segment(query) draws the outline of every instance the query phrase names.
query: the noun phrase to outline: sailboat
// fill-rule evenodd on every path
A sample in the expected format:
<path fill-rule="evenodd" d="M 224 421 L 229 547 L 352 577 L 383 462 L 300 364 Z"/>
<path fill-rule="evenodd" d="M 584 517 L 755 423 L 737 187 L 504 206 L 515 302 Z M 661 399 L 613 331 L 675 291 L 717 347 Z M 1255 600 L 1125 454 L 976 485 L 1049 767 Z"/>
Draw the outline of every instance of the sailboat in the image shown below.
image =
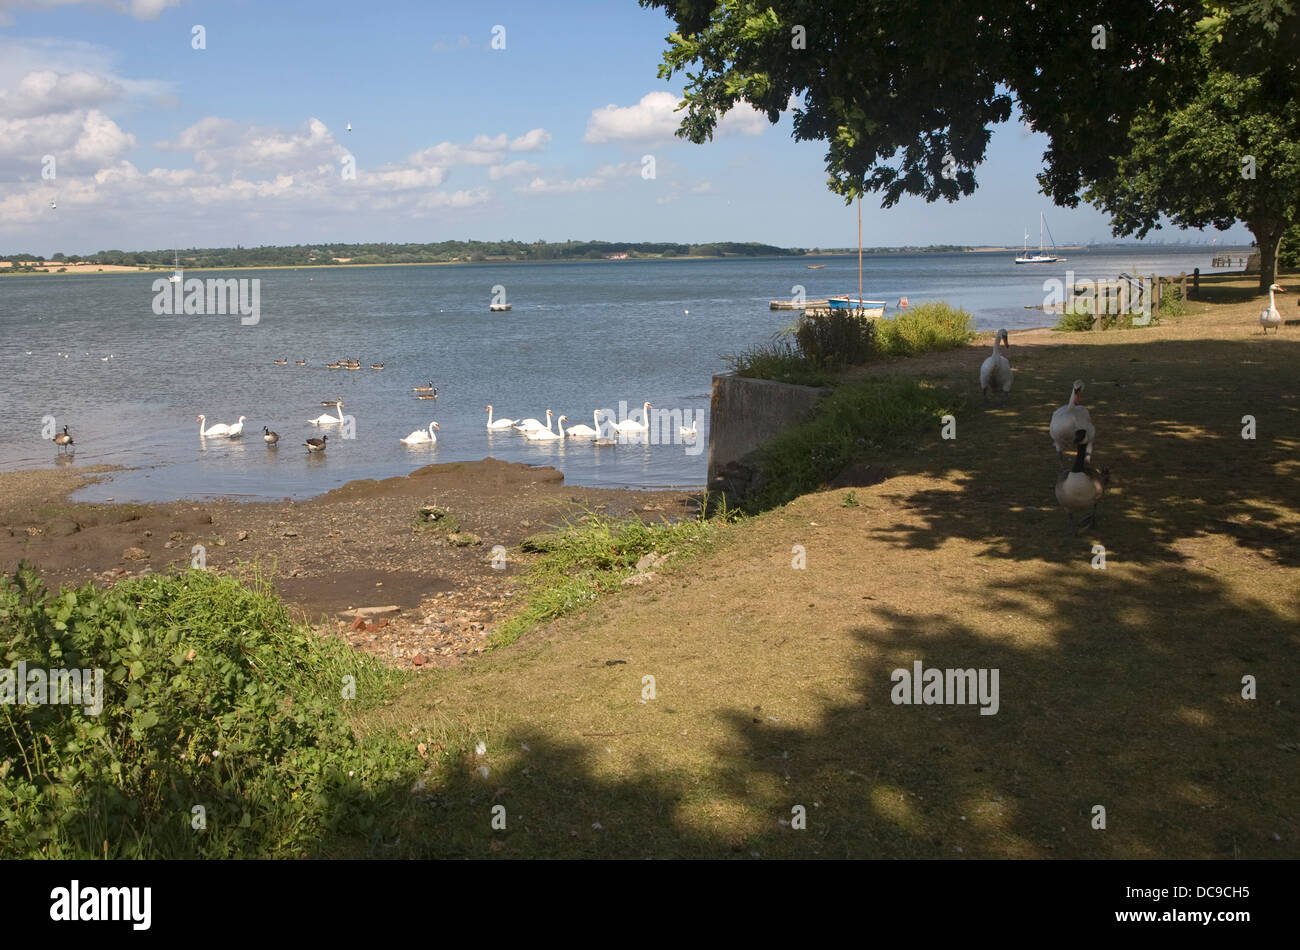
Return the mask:
<path fill-rule="evenodd" d="M 1028 231 L 1025 232 L 1025 245 L 1022 254 L 1015 259 L 1016 264 L 1051 263 L 1065 260 L 1056 255 L 1056 246 L 1052 238 L 1053 253 L 1049 255 L 1044 251 L 1043 240 L 1043 232 L 1045 225 L 1045 216 L 1040 212 L 1040 242 L 1038 251 L 1034 253 L 1030 252 L 1028 244 Z M 1047 235 L 1051 238 L 1050 228 Z"/>
<path fill-rule="evenodd" d="M 856 311 L 860 317 L 871 318 L 878 318 L 883 316 L 887 302 L 878 300 L 863 300 L 862 295 L 863 278 L 862 273 L 862 252 L 860 195 L 857 200 L 858 220 L 858 293 L 856 297 L 847 294 L 828 298 L 828 305 L 831 310 L 845 310 Z"/>
<path fill-rule="evenodd" d="M 167 279 L 172 283 L 181 283 L 183 279 L 183 272 L 179 265 L 178 252 L 174 256 L 174 273 Z"/>

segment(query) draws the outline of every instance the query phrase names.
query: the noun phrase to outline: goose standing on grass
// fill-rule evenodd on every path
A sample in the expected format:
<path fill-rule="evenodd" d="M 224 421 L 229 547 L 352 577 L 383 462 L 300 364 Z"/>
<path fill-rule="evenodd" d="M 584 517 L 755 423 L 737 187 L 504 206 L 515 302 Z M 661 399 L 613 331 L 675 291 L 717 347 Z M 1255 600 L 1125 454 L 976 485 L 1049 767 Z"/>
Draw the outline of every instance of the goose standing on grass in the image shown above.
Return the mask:
<path fill-rule="evenodd" d="M 582 424 L 568 428 L 565 432 L 566 436 L 572 438 L 590 438 L 600 435 L 600 418 L 601 410 L 594 410 L 593 417 L 594 428 L 586 425 Z"/>
<path fill-rule="evenodd" d="M 1075 433 L 1080 430 L 1084 430 L 1086 434 L 1087 454 L 1091 459 L 1095 430 L 1088 409 L 1079 403 L 1085 384 L 1077 379 L 1073 384 L 1069 401 L 1053 413 L 1049 428 L 1051 438 L 1058 452 L 1058 457 L 1063 461 L 1066 453 L 1074 448 Z"/>
<path fill-rule="evenodd" d="M 1098 471 L 1087 465 L 1088 431 L 1081 428 L 1076 431 L 1074 439 L 1076 454 L 1074 464 L 1070 469 L 1061 471 L 1057 478 L 1055 492 L 1058 501 L 1067 511 L 1071 531 L 1077 533 L 1073 521 L 1075 511 L 1092 510 L 1081 522 L 1080 527 L 1095 526 L 1097 522 L 1096 507 L 1110 481 L 1110 469 L 1104 466 Z"/>
<path fill-rule="evenodd" d="M 611 423 L 612 427 L 617 431 L 621 433 L 627 433 L 648 432 L 649 428 L 649 409 L 654 407 L 648 401 L 643 404 L 643 421 L 638 423 L 630 419 L 625 419 L 620 422 L 615 422 Z"/>
<path fill-rule="evenodd" d="M 226 424 L 215 424 L 205 429 L 206 419 L 205 415 L 200 414 L 196 419 L 200 424 L 200 437 L 210 436 L 227 435 L 231 427 Z"/>
<path fill-rule="evenodd" d="M 990 391 L 1007 393 L 1011 391 L 1013 373 L 1009 361 L 999 350 L 1000 344 L 1005 344 L 1009 350 L 1008 334 L 1006 329 L 1000 329 L 995 335 L 992 354 L 984 360 L 981 366 L 979 376 L 983 398 L 987 399 Z"/>
<path fill-rule="evenodd" d="M 326 435 L 319 438 L 309 438 L 303 444 L 307 447 L 309 453 L 320 452 L 324 452 L 326 447 L 328 436 Z"/>
<path fill-rule="evenodd" d="M 539 420 L 532 418 L 528 418 L 517 422 L 514 426 L 515 429 L 526 432 L 542 429 L 543 427 Z M 552 410 L 548 409 L 546 412 L 547 422 L 544 428 L 549 430 L 551 425 Z"/>
<path fill-rule="evenodd" d="M 440 430 L 440 427 L 436 421 L 430 421 L 427 431 L 423 430 L 414 430 L 406 437 L 399 440 L 404 444 L 410 445 L 425 444 L 432 444 L 438 441 L 434 430 Z"/>
<path fill-rule="evenodd" d="M 246 418 L 245 416 L 240 416 L 236 424 L 230 425 L 226 434 L 230 438 L 238 437 L 242 435 L 243 425 Z"/>
<path fill-rule="evenodd" d="M 558 417 L 558 426 L 559 430 L 558 434 L 549 429 L 549 422 L 550 414 L 548 410 L 548 428 L 528 431 L 525 436 L 530 440 L 535 441 L 551 441 L 560 440 L 565 437 L 565 432 L 563 424 L 567 420 L 567 416 L 563 415 Z"/>
<path fill-rule="evenodd" d="M 68 426 L 65 425 L 62 432 L 54 436 L 52 440 L 61 450 L 65 450 L 74 445 L 74 441 L 68 431 Z"/>
<path fill-rule="evenodd" d="M 344 405 L 341 397 L 335 404 L 337 416 L 332 416 L 328 414 L 324 414 L 314 419 L 308 420 L 309 424 L 316 425 L 328 425 L 341 424 L 344 422 L 341 411 Z"/>
<path fill-rule="evenodd" d="M 1273 283 L 1269 289 L 1269 307 L 1261 312 L 1259 320 L 1265 334 L 1269 328 L 1273 328 L 1276 332 L 1280 333 L 1280 327 L 1283 321 L 1282 316 L 1275 303 L 1274 293 L 1287 293 L 1280 285 Z"/>
<path fill-rule="evenodd" d="M 490 404 L 484 407 L 488 414 L 487 428 L 490 430 L 510 428 L 516 424 L 517 420 L 505 418 L 493 420 L 493 413 L 494 407 Z"/>
<path fill-rule="evenodd" d="M 263 429 L 264 434 L 263 438 L 265 443 L 268 445 L 275 445 L 279 439 L 278 433 L 271 431 L 268 426 L 264 426 Z"/>

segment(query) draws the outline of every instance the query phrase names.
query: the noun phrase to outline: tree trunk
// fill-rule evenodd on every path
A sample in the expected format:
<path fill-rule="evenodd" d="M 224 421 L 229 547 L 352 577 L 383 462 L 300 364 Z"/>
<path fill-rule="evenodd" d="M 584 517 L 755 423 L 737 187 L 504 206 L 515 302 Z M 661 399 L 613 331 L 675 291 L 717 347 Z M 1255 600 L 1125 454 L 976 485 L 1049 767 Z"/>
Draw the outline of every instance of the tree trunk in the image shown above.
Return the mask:
<path fill-rule="evenodd" d="M 1265 292 L 1275 282 L 1278 252 L 1282 238 L 1286 230 L 1286 223 L 1279 221 L 1271 221 L 1247 222 L 1247 226 L 1256 239 L 1260 254 L 1260 291 Z"/>

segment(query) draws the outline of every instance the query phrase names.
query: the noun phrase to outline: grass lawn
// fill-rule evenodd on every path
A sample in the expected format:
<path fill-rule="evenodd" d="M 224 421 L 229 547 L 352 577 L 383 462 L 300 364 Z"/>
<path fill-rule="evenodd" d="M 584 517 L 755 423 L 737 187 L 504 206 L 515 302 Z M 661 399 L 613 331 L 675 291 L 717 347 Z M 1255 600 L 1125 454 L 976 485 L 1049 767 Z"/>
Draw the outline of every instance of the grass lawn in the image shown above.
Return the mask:
<path fill-rule="evenodd" d="M 466 668 L 418 677 L 358 721 L 366 733 L 401 737 L 422 780 L 410 797 L 395 785 L 372 794 L 405 802 L 364 836 L 340 830 L 318 843 L 320 855 L 564 857 L 846 857 L 1295 858 L 1300 856 L 1300 718 L 1295 711 L 1300 664 L 1300 327 L 1264 338 L 1254 320 L 1260 306 L 1247 281 L 1206 283 L 1225 302 L 1156 328 L 1100 333 L 1012 333 L 1013 393 L 981 407 L 976 375 L 988 343 L 869 369 L 868 373 L 920 373 L 968 399 L 951 442 L 935 431 L 870 458 L 864 485 L 807 495 L 755 518 L 717 527 L 703 552 L 663 565 L 655 579 L 546 624 Z M 1046 423 L 1079 377 L 1097 429 L 1095 460 L 1114 472 L 1098 528 L 1072 537 L 1052 492 L 1058 464 Z M 1000 709 L 984 717 L 976 706 L 894 705 L 890 672 L 919 660 L 927 666 L 1000 670 Z M 1245 676 L 1256 678 L 1257 699 L 1241 697 Z M 1241 438 L 1245 415 L 1255 418 L 1256 439 Z M 796 544 L 806 550 L 806 569 L 791 567 Z M 806 830 L 789 826 L 798 805 L 806 812 Z M 1094 569 L 1095 545 L 1105 546 L 1105 570 Z M 1105 830 L 1092 827 L 1097 805 L 1105 807 Z M 497 805 L 504 807 L 505 829 L 492 828 Z"/>

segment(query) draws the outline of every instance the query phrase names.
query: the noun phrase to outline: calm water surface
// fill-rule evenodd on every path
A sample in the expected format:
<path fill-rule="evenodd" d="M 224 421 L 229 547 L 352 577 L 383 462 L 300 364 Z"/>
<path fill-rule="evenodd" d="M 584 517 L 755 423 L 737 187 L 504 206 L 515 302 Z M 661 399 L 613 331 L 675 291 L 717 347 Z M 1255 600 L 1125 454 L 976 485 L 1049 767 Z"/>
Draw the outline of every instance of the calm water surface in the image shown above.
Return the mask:
<path fill-rule="evenodd" d="M 807 259 L 553 263 L 194 272 L 188 277 L 261 279 L 261 320 L 243 327 L 238 316 L 158 316 L 152 312 L 154 274 L 0 278 L 0 470 L 45 467 L 59 454 L 41 433 L 44 416 L 69 425 L 78 449 L 67 465 L 113 464 L 132 468 L 81 492 L 78 498 L 151 501 L 216 495 L 256 499 L 312 496 L 355 479 L 400 476 L 428 463 L 495 458 L 558 467 L 573 484 L 630 487 L 703 485 L 707 462 L 707 415 L 712 375 L 727 370 L 723 356 L 765 339 L 789 323 L 792 313 L 768 311 L 767 303 L 801 285 L 812 298 L 857 291 L 857 256 L 824 258 L 825 269 L 807 270 Z M 1113 278 L 1122 271 L 1168 274 L 1209 268 L 1213 252 L 1208 248 L 1069 251 L 1067 264 L 1014 266 L 1011 254 L 869 255 L 864 260 L 864 296 L 898 302 L 942 299 L 972 312 L 980 329 L 1042 326 L 1054 318 L 1024 306 L 1042 303 L 1046 278 Z M 593 409 L 639 409 L 647 399 L 658 408 L 701 417 L 699 445 L 534 443 L 513 432 L 487 433 L 484 406 L 492 402 L 499 416 L 544 418 L 547 408 L 591 426 Z M 324 411 L 319 402 L 340 397 L 356 422 L 354 440 L 306 423 Z M 198 438 L 198 413 L 212 424 L 247 417 L 243 439 Z M 441 427 L 436 446 L 406 447 L 398 439 L 436 419 Z M 334 434 L 324 456 L 309 456 L 301 442 L 322 432 Z M 513 311 L 489 315 L 488 305 L 495 285 L 504 286 Z M 352 356 L 364 362 L 361 371 L 327 370 L 323 363 Z M 431 381 L 440 389 L 437 401 L 418 401 L 411 388 Z M 280 446 L 268 450 L 260 439 L 263 424 L 280 433 Z"/>

